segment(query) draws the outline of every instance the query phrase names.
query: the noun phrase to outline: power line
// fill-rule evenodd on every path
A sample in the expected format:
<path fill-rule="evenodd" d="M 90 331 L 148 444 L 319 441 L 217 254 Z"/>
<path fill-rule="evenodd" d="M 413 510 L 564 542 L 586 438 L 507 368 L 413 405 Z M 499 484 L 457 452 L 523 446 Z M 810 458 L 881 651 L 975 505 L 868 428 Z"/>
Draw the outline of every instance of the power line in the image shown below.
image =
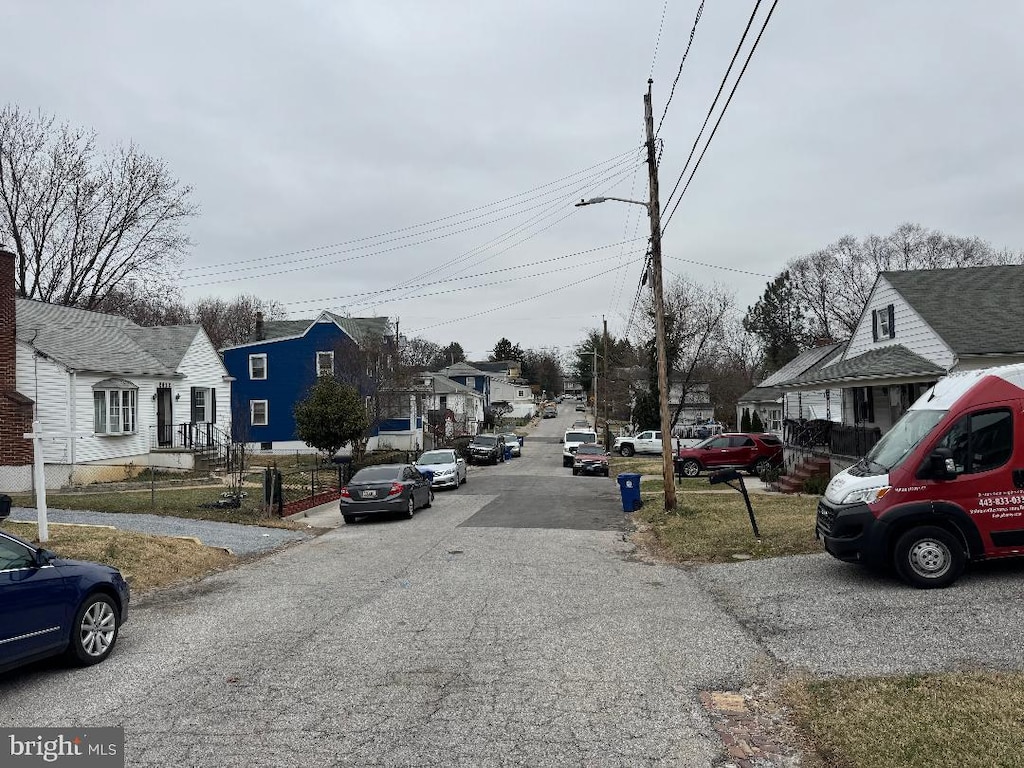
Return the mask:
<path fill-rule="evenodd" d="M 460 223 L 455 223 L 417 233 L 402 236 L 374 243 L 370 246 L 361 246 L 309 256 L 288 262 L 293 265 L 301 261 L 304 266 L 291 266 L 285 269 L 255 274 L 247 274 L 240 277 L 211 280 L 207 278 L 194 278 L 197 283 L 187 283 L 182 287 L 195 287 L 227 283 L 273 276 L 299 271 L 309 267 L 308 262 L 322 260 L 337 255 L 362 251 L 367 247 L 372 247 L 414 238 L 433 231 L 448 229 Z M 319 267 L 367 258 L 431 242 L 451 236 L 479 229 L 501 221 L 517 217 L 527 211 L 552 205 L 551 201 L 545 201 L 521 210 L 515 211 L 475 224 L 422 239 L 387 248 L 323 262 L 312 266 Z M 633 161 L 628 157 L 620 160 L 609 168 L 605 168 L 587 177 L 583 189 L 589 188 L 596 178 L 599 184 L 608 172 Z M 579 194 L 581 181 L 577 181 L 571 186 L 573 191 L 567 194 L 563 192 L 556 203 L 560 206 L 566 198 L 572 199 Z M 251 271 L 251 267 L 242 267 L 211 274 L 212 277 Z M 493 216 L 494 212 L 466 219 L 466 222 L 485 216 Z M 623 175 L 633 170 L 631 166 L 619 172 Z"/>
<path fill-rule="evenodd" d="M 410 332 L 412 336 L 430 329 L 447 325 L 491 313 L 500 311 L 565 290 L 604 276 L 618 269 L 617 266 L 603 272 L 594 274 L 573 282 L 514 302 L 475 313 L 461 316 L 457 318 L 428 326 L 425 326 Z"/>
<path fill-rule="evenodd" d="M 578 256 L 586 255 L 622 245 L 622 243 L 611 243 L 609 244 L 546 259 L 459 277 L 453 277 L 429 283 L 422 284 L 417 288 L 423 288 L 482 277 L 559 261 Z M 285 306 L 293 306 L 305 304 L 322 304 L 348 298 L 377 296 L 388 293 L 404 290 L 401 286 L 373 291 L 326 297 L 314 299 L 306 299 L 287 302 L 278 302 Z M 357 302 L 354 306 L 373 302 Z M 612 258 L 620 258 L 620 254 Z M 524 275 L 529 277 L 534 275 Z"/>
<path fill-rule="evenodd" d="M 768 274 L 755 272 L 727 266 L 711 264 L 669 255 L 666 254 L 666 257 L 678 261 L 708 268 L 727 271 L 754 276 L 771 278 L 774 276 Z"/>
<path fill-rule="evenodd" d="M 664 109 L 655 132 L 655 136 L 659 133 L 666 116 L 689 53 L 695 36 L 695 33 L 703 12 L 705 1 L 701 0 L 700 4 L 696 13 L 695 19 L 689 35 L 689 38 L 668 96 Z"/>
<path fill-rule="evenodd" d="M 712 115 L 734 65 L 755 19 L 761 0 L 757 0 L 743 33 L 737 45 L 727 69 L 722 79 L 717 92 L 707 113 L 699 133 L 695 139 L 683 168 L 664 204 L 663 211 L 671 204 L 674 196 L 687 170 L 706 127 Z"/>
<path fill-rule="evenodd" d="M 742 68 L 734 84 L 711 133 L 697 161 L 665 222 L 662 227 L 662 233 L 670 222 L 689 186 L 707 150 L 717 131 L 749 64 L 776 7 L 779 0 L 774 1 L 749 52 Z"/>
<path fill-rule="evenodd" d="M 649 79 L 653 78 L 653 75 L 658 55 L 663 28 L 669 0 L 664 0 L 664 2 L 661 14 L 650 68 Z"/>
<path fill-rule="evenodd" d="M 254 263 L 283 258 L 365 242 L 425 227 L 489 208 L 493 208 L 508 202 L 571 179 L 630 155 L 636 150 L 632 149 L 552 181 L 510 196 L 462 211 L 417 224 L 399 228 L 374 235 L 287 252 L 249 259 L 183 269 L 182 273 L 197 272 L 249 263 Z"/>

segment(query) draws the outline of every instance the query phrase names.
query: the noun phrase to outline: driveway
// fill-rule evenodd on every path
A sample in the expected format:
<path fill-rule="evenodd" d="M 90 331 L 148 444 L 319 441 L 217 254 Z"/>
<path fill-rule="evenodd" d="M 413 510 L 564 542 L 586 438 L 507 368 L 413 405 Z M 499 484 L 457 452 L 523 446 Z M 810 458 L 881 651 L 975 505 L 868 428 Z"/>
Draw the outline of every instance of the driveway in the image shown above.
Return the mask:
<path fill-rule="evenodd" d="M 309 538 L 311 534 L 303 531 L 147 514 L 119 513 L 49 509 L 47 518 L 50 523 L 67 523 L 110 526 L 120 529 L 156 535 L 198 538 L 205 545 L 224 548 L 237 555 L 255 554 L 275 549 L 281 545 Z M 36 509 L 13 508 L 9 519 L 24 522 L 34 522 L 38 519 Z"/>

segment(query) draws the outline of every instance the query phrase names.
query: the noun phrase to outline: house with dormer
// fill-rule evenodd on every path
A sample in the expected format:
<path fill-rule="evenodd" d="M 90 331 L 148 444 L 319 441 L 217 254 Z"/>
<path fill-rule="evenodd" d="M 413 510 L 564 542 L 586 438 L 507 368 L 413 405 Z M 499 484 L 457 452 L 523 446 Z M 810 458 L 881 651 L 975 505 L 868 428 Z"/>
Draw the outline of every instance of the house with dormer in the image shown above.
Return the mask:
<path fill-rule="evenodd" d="M 776 384 L 787 392 L 829 391 L 837 394 L 841 421 L 832 428 L 827 448 L 834 473 L 862 457 L 920 395 L 948 373 L 1024 361 L 1024 265 L 1010 265 L 946 269 L 879 272 L 855 330 L 844 350 L 832 362 Z"/>

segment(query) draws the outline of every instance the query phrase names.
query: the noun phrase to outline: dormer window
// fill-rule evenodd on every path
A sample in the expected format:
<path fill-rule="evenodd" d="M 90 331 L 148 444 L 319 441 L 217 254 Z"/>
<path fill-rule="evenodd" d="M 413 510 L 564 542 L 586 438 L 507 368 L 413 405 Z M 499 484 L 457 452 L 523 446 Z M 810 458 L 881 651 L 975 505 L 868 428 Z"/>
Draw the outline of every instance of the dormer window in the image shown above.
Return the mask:
<path fill-rule="evenodd" d="M 873 310 L 872 318 L 873 320 L 873 339 L 876 341 L 895 338 L 894 313 L 894 305 L 890 304 L 885 307 Z"/>

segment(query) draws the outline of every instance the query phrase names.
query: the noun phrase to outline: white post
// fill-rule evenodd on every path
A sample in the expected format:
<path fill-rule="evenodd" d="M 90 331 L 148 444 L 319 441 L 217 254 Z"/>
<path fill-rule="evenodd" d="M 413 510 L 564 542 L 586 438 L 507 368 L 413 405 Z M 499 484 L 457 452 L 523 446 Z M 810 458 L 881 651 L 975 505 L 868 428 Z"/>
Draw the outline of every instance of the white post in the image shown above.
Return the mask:
<path fill-rule="evenodd" d="M 41 426 L 39 421 L 35 420 L 32 425 L 33 432 L 22 435 L 27 439 L 32 439 L 34 452 L 33 469 L 33 482 L 35 490 L 37 513 L 38 537 L 39 543 L 45 543 L 48 539 L 47 510 L 43 451 Z"/>

